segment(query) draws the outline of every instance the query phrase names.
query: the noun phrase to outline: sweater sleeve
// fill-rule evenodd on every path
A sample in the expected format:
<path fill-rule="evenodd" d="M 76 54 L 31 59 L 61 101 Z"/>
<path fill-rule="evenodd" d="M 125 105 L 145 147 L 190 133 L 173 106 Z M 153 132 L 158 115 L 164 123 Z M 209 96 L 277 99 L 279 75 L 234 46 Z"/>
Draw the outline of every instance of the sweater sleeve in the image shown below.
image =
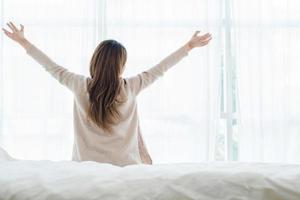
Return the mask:
<path fill-rule="evenodd" d="M 27 50 L 27 54 L 29 55 L 36 61 L 41 65 L 43 66 L 46 71 L 63 85 L 65 86 L 73 92 L 75 93 L 79 91 L 82 87 L 83 83 L 86 79 L 84 76 L 73 73 L 69 71 L 63 67 L 60 66 L 53 61 L 46 55 L 43 52 L 33 45 L 31 45 Z"/>
<path fill-rule="evenodd" d="M 150 69 L 130 78 L 127 79 L 128 82 L 132 91 L 135 95 L 138 95 L 140 91 L 141 91 L 150 85 L 154 82 L 160 77 L 169 69 L 180 61 L 186 56 L 188 55 L 188 51 L 185 46 L 183 46 L 164 59 L 156 65 L 151 68 Z"/>

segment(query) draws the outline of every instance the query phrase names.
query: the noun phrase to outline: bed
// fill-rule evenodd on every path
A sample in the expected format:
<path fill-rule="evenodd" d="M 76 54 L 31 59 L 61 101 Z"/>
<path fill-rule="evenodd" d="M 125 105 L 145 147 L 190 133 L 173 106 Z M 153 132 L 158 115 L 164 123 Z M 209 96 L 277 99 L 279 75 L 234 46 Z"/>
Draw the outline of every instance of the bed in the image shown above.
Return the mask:
<path fill-rule="evenodd" d="M 300 200 L 300 165 L 275 164 L 253 163 L 236 163 L 232 162 L 228 163 L 220 162 L 195 163 L 175 164 L 165 164 L 149 166 L 145 165 L 137 165 L 127 166 L 122 168 L 108 164 L 102 164 L 94 162 L 52 161 L 35 161 L 15 160 L 3 151 L 0 151 L 0 200 L 56 200 L 61 199 L 84 200 L 97 199 L 105 200 L 116 199 L 121 200 L 136 199 L 140 200 L 144 199 L 183 200 L 187 199 L 208 200 L 214 199 L 231 200 Z"/>

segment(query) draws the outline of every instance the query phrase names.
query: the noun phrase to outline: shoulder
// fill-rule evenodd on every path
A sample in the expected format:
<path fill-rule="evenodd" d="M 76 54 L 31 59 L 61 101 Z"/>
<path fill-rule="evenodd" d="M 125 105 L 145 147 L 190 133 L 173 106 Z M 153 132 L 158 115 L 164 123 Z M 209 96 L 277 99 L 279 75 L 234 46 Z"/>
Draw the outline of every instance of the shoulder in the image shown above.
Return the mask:
<path fill-rule="evenodd" d="M 141 88 L 142 83 L 142 79 L 140 74 L 137 75 L 132 77 L 126 78 L 124 79 L 126 83 L 126 87 L 129 89 L 132 94 L 137 95 L 139 92 Z"/>
<path fill-rule="evenodd" d="M 76 79 L 75 80 L 77 81 L 75 81 L 73 86 L 74 88 L 73 92 L 76 94 L 79 94 L 86 93 L 88 89 L 88 84 L 90 80 L 90 78 L 82 75 L 77 75 Z"/>

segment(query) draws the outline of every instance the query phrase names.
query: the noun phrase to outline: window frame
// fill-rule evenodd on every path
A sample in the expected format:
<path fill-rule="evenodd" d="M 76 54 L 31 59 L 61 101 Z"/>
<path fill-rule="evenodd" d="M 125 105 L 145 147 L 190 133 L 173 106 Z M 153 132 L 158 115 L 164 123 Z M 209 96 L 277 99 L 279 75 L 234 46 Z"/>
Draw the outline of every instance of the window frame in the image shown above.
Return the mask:
<path fill-rule="evenodd" d="M 224 109 L 220 106 L 221 111 L 220 114 L 220 119 L 226 121 L 226 127 L 224 131 L 224 161 L 230 161 L 237 160 L 237 156 L 234 156 L 234 127 L 237 120 L 237 104 L 236 106 L 237 100 L 236 93 L 234 93 L 234 89 L 236 89 L 236 82 L 234 78 L 235 74 L 235 64 L 233 55 L 232 42 L 232 23 L 231 14 L 232 9 L 231 0 L 224 0 L 223 3 L 223 23 L 222 25 L 224 42 L 223 57 L 223 73 L 219 74 L 222 76 L 221 81 L 222 79 L 221 93 L 223 96 L 220 101 L 221 105 L 223 105 Z"/>

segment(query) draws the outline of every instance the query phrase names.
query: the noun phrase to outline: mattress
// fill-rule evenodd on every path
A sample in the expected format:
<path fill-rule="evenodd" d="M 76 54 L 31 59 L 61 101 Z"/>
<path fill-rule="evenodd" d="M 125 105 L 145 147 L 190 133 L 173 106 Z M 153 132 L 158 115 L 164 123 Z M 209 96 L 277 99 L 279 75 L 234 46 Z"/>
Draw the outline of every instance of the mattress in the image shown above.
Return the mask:
<path fill-rule="evenodd" d="M 6 154 L 0 151 L 0 200 L 56 200 L 60 199 L 85 200 L 95 199 L 100 200 L 123 200 L 136 199 L 140 200 L 144 199 L 183 200 L 187 199 L 208 200 L 230 200 L 300 200 L 300 165 L 290 165 L 284 164 L 217 162 L 173 164 L 147 165 L 134 165 L 123 167 L 119 167 L 108 164 L 103 164 L 94 162 L 52 161 L 36 161 L 14 160 Z"/>

